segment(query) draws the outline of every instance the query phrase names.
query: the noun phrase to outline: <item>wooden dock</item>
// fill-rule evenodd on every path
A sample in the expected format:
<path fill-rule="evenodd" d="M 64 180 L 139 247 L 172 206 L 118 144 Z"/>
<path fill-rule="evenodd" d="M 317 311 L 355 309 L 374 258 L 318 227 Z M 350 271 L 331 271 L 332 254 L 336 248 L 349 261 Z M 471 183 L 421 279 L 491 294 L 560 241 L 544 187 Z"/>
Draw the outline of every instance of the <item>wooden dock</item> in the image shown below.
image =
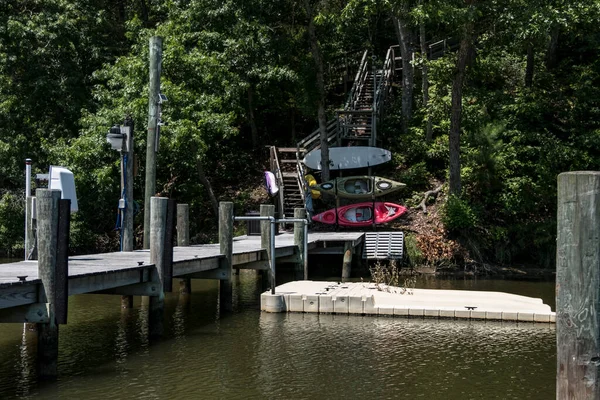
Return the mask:
<path fill-rule="evenodd" d="M 344 283 L 312 281 L 294 281 L 278 286 L 274 295 L 269 292 L 261 293 L 261 310 L 269 312 L 294 312 L 340 314 L 371 315 L 423 318 L 469 319 L 549 323 L 555 323 L 555 314 L 541 299 L 505 293 L 495 292 L 457 290 L 409 289 L 369 283 Z"/>
<path fill-rule="evenodd" d="M 307 260 L 309 251 L 337 243 L 344 251 L 344 258 L 362 250 L 363 233 L 320 233 L 308 234 L 304 210 L 297 209 L 299 218 L 293 220 L 294 232 L 275 235 L 276 223 L 274 205 L 261 205 L 261 236 L 232 237 L 234 221 L 245 217 L 234 217 L 233 202 L 222 202 L 219 209 L 219 244 L 186 246 L 189 242 L 188 223 L 181 224 L 178 214 L 178 246 L 174 246 L 175 212 L 187 208 L 177 206 L 174 201 L 165 198 L 151 197 L 150 248 L 146 250 L 97 254 L 69 257 L 70 200 L 60 200 L 60 191 L 54 190 L 38 189 L 36 193 L 36 245 L 37 259 L 0 265 L 0 323 L 21 323 L 36 324 L 38 342 L 37 351 L 38 379 L 55 379 L 57 375 L 59 326 L 68 322 L 68 296 L 82 294 L 101 294 L 120 295 L 122 308 L 130 308 L 133 304 L 132 296 L 146 296 L 147 301 L 149 337 L 161 336 L 164 331 L 164 293 L 172 291 L 174 278 L 180 278 L 180 294 L 189 293 L 190 279 L 206 279 L 219 280 L 219 304 L 222 311 L 231 311 L 233 307 L 232 277 L 238 269 L 262 270 L 263 283 L 276 287 L 276 263 L 291 263 L 298 278 L 307 277 Z M 349 271 L 349 264 L 343 263 L 344 271 Z"/>
<path fill-rule="evenodd" d="M 131 252 L 116 252 L 68 257 L 68 295 L 95 293 L 153 296 L 157 289 L 152 280 L 153 270 L 157 267 L 150 262 L 150 250 L 139 250 Z M 41 283 L 38 273 L 38 261 L 23 261 L 0 265 L 0 323 L 11 322 L 43 322 L 47 317 L 41 316 L 28 318 L 26 313 L 15 313 L 11 308 L 38 303 L 38 287 Z M 210 279 L 224 279 L 227 275 L 220 267 L 220 260 L 225 256 L 220 253 L 219 244 L 205 244 L 182 247 L 173 247 L 173 278 Z M 241 236 L 233 239 L 233 268 L 240 269 L 269 270 L 266 248 L 261 247 L 261 236 Z M 309 255 L 312 249 L 318 252 L 327 245 L 350 242 L 353 248 L 358 250 L 362 243 L 363 233 L 357 232 L 321 232 L 308 234 Z M 280 262 L 292 262 L 298 254 L 297 246 L 294 245 L 294 235 L 290 233 L 283 233 L 275 236 L 276 260 Z"/>

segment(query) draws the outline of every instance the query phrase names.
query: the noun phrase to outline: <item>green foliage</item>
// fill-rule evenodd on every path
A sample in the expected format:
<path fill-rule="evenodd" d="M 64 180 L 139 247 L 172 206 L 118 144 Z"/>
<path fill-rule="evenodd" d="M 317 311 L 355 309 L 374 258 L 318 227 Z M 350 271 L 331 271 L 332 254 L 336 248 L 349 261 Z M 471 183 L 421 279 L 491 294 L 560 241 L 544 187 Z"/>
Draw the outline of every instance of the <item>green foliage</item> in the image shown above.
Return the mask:
<path fill-rule="evenodd" d="M 405 235 L 404 240 L 406 255 L 411 266 L 419 266 L 423 264 L 425 258 L 418 246 L 415 234 L 411 233 Z"/>
<path fill-rule="evenodd" d="M 24 240 L 24 196 L 13 192 L 5 191 L 0 194 L 0 254 L 6 254 L 10 256 L 16 256 L 17 252 L 22 252 L 24 248 L 23 244 Z"/>
<path fill-rule="evenodd" d="M 447 230 L 453 232 L 462 232 L 474 229 L 478 223 L 477 215 L 472 206 L 468 202 L 468 201 L 458 196 L 450 195 L 447 200 L 444 206 L 442 220 Z"/>
<path fill-rule="evenodd" d="M 294 145 L 291 132 L 300 137 L 315 128 L 316 103 L 315 72 L 306 31 L 308 20 L 303 2 L 251 0 L 243 2 L 198 0 L 155 2 L 60 0 L 4 0 L 0 6 L 0 234 L 3 253 L 18 251 L 22 238 L 23 159 L 33 158 L 35 173 L 46 173 L 50 164 L 68 166 L 75 174 L 81 211 L 73 216 L 71 243 L 78 252 L 115 249 L 119 238 L 114 228 L 119 191 L 119 154 L 109 149 L 104 138 L 109 127 L 129 116 L 135 121 L 135 150 L 139 168 L 134 184 L 134 197 L 140 203 L 143 196 L 148 100 L 148 38 L 157 34 L 164 38 L 161 91 L 167 95 L 158 156 L 157 192 L 191 204 L 192 230 L 197 241 L 213 240 L 209 232 L 216 227 L 206 187 L 198 181 L 198 166 L 203 168 L 219 200 L 235 200 L 237 209 L 251 201 L 243 186 L 261 184 L 261 168 L 267 157 L 262 144 Z M 475 55 L 469 66 L 463 90 L 461 155 L 463 196 L 449 198 L 443 215 L 447 229 L 462 235 L 486 259 L 505 263 L 526 262 L 551 267 L 555 252 L 556 176 L 566 170 L 600 170 L 600 26 L 600 2 L 588 0 L 574 2 L 514 1 L 477 2 L 472 13 L 461 1 L 389 2 L 353 0 L 345 3 L 313 1 L 317 33 L 322 51 L 331 113 L 345 100 L 339 71 L 355 74 L 353 60 L 367 47 L 379 58 L 398 40 L 389 18 L 391 12 L 402 14 L 415 34 L 422 22 L 428 41 L 461 37 L 465 21 L 472 21 L 478 34 Z M 452 80 L 456 72 L 457 49 L 452 49 L 433 61 L 415 57 L 415 74 L 425 61 L 429 69 L 429 106 L 424 109 L 419 82 L 415 82 L 415 112 L 407 134 L 401 134 L 400 104 L 388 106 L 385 119 L 379 123 L 380 145 L 393 151 L 393 165 L 382 166 L 377 172 L 408 184 L 407 193 L 421 194 L 436 182 L 447 180 Z M 528 49 L 533 56 L 531 83 L 525 84 Z M 426 123 L 431 118 L 433 139 L 425 141 Z M 400 99 L 399 81 L 394 82 L 394 96 Z M 138 228 L 142 213 L 135 215 Z"/>

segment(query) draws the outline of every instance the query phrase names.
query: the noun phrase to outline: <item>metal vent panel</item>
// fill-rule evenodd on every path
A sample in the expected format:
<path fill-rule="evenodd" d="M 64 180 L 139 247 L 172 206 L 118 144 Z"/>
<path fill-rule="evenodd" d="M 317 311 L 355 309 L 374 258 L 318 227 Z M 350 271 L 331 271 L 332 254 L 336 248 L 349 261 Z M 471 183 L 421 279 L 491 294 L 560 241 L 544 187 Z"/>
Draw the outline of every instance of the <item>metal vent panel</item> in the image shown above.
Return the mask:
<path fill-rule="evenodd" d="M 398 260 L 403 258 L 404 240 L 403 232 L 370 232 L 365 233 L 363 258 L 368 259 L 391 259 Z"/>

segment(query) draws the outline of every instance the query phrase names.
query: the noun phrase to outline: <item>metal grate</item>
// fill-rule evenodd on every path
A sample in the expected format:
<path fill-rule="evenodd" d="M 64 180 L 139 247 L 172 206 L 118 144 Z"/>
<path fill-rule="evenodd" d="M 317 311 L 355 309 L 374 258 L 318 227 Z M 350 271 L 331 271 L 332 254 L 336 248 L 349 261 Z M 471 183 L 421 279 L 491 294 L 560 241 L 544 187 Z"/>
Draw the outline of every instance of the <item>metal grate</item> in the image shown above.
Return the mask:
<path fill-rule="evenodd" d="M 391 259 L 398 260 L 403 258 L 404 240 L 403 232 L 370 232 L 365 233 L 363 258 L 368 259 Z"/>

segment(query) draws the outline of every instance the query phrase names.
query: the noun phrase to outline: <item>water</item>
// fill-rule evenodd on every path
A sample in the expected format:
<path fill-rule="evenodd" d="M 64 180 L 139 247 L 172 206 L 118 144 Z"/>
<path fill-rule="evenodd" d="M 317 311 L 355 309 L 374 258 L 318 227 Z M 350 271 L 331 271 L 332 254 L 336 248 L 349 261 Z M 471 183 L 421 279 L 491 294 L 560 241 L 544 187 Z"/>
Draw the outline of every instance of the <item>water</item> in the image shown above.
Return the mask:
<path fill-rule="evenodd" d="M 167 334 L 159 341 L 151 343 L 147 340 L 147 319 L 137 297 L 134 309 L 121 311 L 119 296 L 83 295 L 71 297 L 69 303 L 69 324 L 60 327 L 59 378 L 56 383 L 40 384 L 35 383 L 35 333 L 24 332 L 20 324 L 0 324 L 0 398 L 71 399 L 160 399 L 183 398 L 206 399 L 319 399 L 323 398 L 476 399 L 555 399 L 556 354 L 554 325 L 364 317 L 356 316 L 260 313 L 258 298 L 260 290 L 253 272 L 242 273 L 235 287 L 237 311 L 221 317 L 218 312 L 218 285 L 211 281 L 193 281 L 193 292 L 187 303 L 175 293 L 167 296 L 165 319 Z M 525 282 L 478 280 L 445 280 L 421 279 L 416 287 L 494 290 L 541 297 L 554 308 L 554 284 L 550 282 Z"/>

